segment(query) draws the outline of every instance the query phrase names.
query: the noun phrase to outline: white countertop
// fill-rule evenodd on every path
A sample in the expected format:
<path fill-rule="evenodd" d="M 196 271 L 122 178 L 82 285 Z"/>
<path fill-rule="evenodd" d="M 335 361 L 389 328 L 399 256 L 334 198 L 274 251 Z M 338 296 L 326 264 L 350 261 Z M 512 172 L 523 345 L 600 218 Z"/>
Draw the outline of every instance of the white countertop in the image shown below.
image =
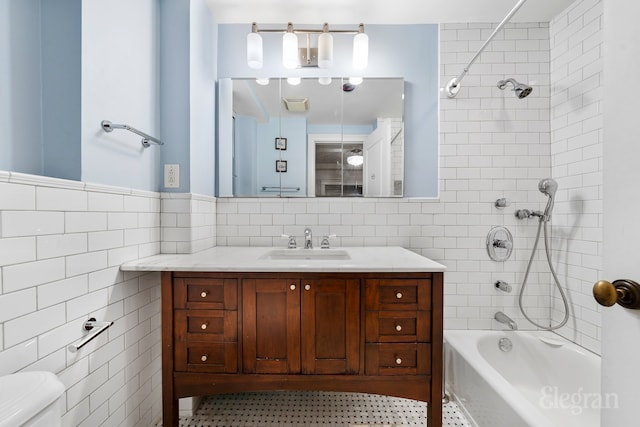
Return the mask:
<path fill-rule="evenodd" d="M 442 272 L 446 270 L 445 266 L 401 247 L 347 247 L 333 248 L 323 253 L 324 249 L 291 249 L 268 247 L 224 247 L 220 246 L 191 254 L 161 254 L 121 264 L 122 271 L 182 271 L 205 272 Z M 349 259 L 305 259 L 303 251 L 309 251 L 310 257 L 318 256 L 322 258 L 325 253 L 348 254 Z M 287 255 L 290 250 L 293 259 L 268 259 L 269 254 Z"/>

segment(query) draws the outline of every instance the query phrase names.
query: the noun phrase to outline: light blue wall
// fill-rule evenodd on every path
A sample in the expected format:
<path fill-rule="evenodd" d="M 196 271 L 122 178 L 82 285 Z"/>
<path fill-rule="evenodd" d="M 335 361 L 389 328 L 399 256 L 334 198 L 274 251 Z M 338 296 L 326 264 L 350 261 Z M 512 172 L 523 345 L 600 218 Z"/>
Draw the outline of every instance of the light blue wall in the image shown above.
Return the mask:
<path fill-rule="evenodd" d="M 216 115 L 215 102 L 216 62 L 217 56 L 217 26 L 207 5 L 205 0 L 190 0 L 190 7 L 190 62 L 190 78 L 189 82 L 190 94 L 190 182 L 190 192 L 195 194 L 214 195 L 215 181 L 215 136 L 216 132 L 215 119 Z"/>
<path fill-rule="evenodd" d="M 42 95 L 41 76 L 41 38 L 40 21 L 41 17 L 40 0 L 1 0 L 0 5 L 0 170 L 14 171 L 42 175 L 43 169 L 41 124 L 42 120 L 41 99 Z"/>
<path fill-rule="evenodd" d="M 434 24 L 414 25 L 366 25 L 365 30 L 369 37 L 369 63 L 365 77 L 403 77 L 405 81 L 405 197 L 436 197 L 438 193 L 438 101 L 439 97 L 438 80 L 438 26 Z M 319 76 L 352 76 L 360 74 L 351 66 L 352 36 L 334 35 L 334 65 L 329 69 L 313 69 L 285 70 L 281 64 L 281 35 L 262 33 L 265 59 L 263 70 L 251 70 L 246 63 L 246 35 L 250 29 L 250 24 L 220 24 L 219 30 L 218 77 L 243 78 L 259 76 L 269 77 L 286 76 L 314 77 Z M 336 26 L 335 29 L 353 29 L 355 26 Z M 284 24 L 273 27 L 283 28 Z"/>
<path fill-rule="evenodd" d="M 235 170 L 233 173 L 235 179 L 234 183 L 233 194 L 239 196 L 254 196 L 257 192 L 257 160 L 258 144 L 257 146 L 258 135 L 257 122 L 255 118 L 248 116 L 236 116 L 234 124 L 234 132 L 235 150 L 233 160 L 235 164 Z"/>
<path fill-rule="evenodd" d="M 271 118 L 268 123 L 258 125 L 258 190 L 258 194 L 266 196 L 273 195 L 278 195 L 278 193 L 261 191 L 263 186 L 301 187 L 299 192 L 283 193 L 288 196 L 304 196 L 306 192 L 307 140 L 307 134 L 306 119 L 301 118 Z M 287 138 L 287 150 L 275 150 L 275 138 L 281 136 Z M 279 173 L 275 172 L 275 161 L 281 159 L 287 161 L 287 173 Z"/>
<path fill-rule="evenodd" d="M 180 188 L 166 190 L 163 186 L 162 191 L 188 192 L 190 188 L 190 156 L 189 141 L 190 111 L 189 66 L 190 56 L 189 41 L 190 37 L 189 33 L 190 15 L 189 2 L 169 0 L 160 0 L 160 44 L 162 48 L 162 54 L 160 58 L 160 101 L 161 133 L 166 145 L 162 147 L 161 164 L 180 164 Z"/>
<path fill-rule="evenodd" d="M 41 0 L 42 14 L 42 124 L 44 175 L 54 177 L 75 180 L 81 180 L 81 42 L 82 38 L 81 9 L 81 0 Z"/>

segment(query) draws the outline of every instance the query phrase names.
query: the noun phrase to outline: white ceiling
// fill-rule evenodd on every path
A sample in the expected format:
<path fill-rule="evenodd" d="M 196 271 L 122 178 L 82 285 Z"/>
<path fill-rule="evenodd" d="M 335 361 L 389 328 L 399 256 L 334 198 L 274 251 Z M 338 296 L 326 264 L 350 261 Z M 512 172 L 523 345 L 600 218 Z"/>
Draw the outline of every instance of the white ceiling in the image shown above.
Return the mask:
<path fill-rule="evenodd" d="M 432 23 L 495 22 L 500 22 L 516 4 L 518 0 L 207 0 L 217 23 L 247 23 L 256 21 L 261 24 L 272 23 L 316 24 L 326 22 L 333 24 L 350 24 L 362 22 L 366 24 L 409 24 Z M 575 0 L 527 0 L 510 22 L 548 22 L 571 4 Z"/>

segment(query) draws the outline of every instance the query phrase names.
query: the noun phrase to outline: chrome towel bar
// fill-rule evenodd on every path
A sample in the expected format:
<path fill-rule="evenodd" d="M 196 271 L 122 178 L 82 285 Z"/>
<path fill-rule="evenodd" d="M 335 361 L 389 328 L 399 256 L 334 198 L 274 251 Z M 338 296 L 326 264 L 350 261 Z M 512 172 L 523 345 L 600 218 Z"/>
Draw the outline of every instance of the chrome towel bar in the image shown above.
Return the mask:
<path fill-rule="evenodd" d="M 104 120 L 100 123 L 102 127 L 105 132 L 111 132 L 115 129 L 124 129 L 143 137 L 142 142 L 143 147 L 147 148 L 153 143 L 159 145 L 165 145 L 162 141 L 143 132 L 126 124 L 115 124 L 108 120 Z"/>
<path fill-rule="evenodd" d="M 270 192 L 279 192 L 277 191 L 286 192 L 295 192 L 300 191 L 300 187 L 289 187 L 269 186 L 263 186 L 261 191 Z"/>
<path fill-rule="evenodd" d="M 91 341 L 115 323 L 112 321 L 106 321 L 98 322 L 95 318 L 91 318 L 83 323 L 83 329 L 90 332 L 77 342 L 73 344 L 69 345 L 68 350 L 74 353 Z"/>

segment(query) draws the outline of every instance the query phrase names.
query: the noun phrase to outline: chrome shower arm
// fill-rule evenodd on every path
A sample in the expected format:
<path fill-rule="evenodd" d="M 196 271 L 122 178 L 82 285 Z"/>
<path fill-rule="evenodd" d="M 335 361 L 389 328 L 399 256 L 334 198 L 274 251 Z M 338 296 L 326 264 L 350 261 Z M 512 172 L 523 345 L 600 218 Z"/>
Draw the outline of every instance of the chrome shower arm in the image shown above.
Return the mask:
<path fill-rule="evenodd" d="M 142 137 L 142 145 L 146 148 L 150 146 L 150 142 L 159 145 L 165 145 L 162 141 L 143 132 L 126 124 L 115 124 L 107 120 L 102 120 L 101 125 L 105 132 L 111 132 L 115 129 L 124 129 L 136 134 Z"/>
<path fill-rule="evenodd" d="M 487 46 L 502 28 L 512 17 L 527 0 L 519 0 L 518 2 L 506 16 L 498 25 L 489 37 L 483 44 L 472 58 L 461 74 L 456 78 L 451 79 L 448 83 L 445 89 L 449 98 L 455 97 L 458 92 L 460 83 L 474 63 Z"/>

